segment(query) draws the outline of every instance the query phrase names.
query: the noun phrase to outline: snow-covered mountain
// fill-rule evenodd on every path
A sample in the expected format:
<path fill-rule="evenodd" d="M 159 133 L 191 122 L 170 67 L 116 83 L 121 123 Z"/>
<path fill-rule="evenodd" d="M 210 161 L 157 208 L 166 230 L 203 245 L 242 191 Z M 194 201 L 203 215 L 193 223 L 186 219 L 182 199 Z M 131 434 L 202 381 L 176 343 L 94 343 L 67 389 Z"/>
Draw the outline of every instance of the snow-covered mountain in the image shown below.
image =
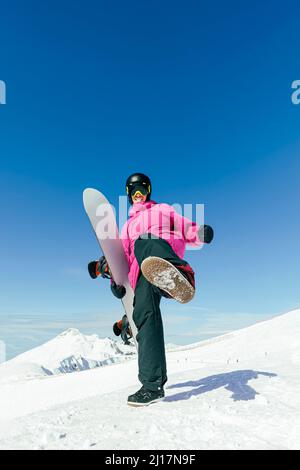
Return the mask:
<path fill-rule="evenodd" d="M 71 328 L 62 333 L 53 339 L 40 346 L 22 354 L 0 366 L 0 384 L 9 382 L 61 374 L 81 371 L 116 363 L 121 362 L 136 355 L 136 351 L 134 345 L 126 345 L 108 338 L 99 338 L 98 335 L 82 335 L 79 330 Z"/>
<path fill-rule="evenodd" d="M 0 448 L 81 449 L 143 449 L 300 449 L 300 310 L 295 310 L 284 315 L 214 339 L 168 351 L 167 356 L 169 379 L 166 388 L 166 397 L 163 402 L 140 409 L 131 408 L 126 405 L 127 396 L 138 388 L 136 356 L 124 355 L 126 351 L 117 351 L 114 344 L 106 343 L 94 337 L 84 337 L 75 329 L 63 334 L 41 347 L 24 354 L 0 367 L 0 378 L 6 377 L 0 384 Z M 110 357 L 128 357 L 132 359 L 106 367 L 99 367 L 76 374 L 50 375 L 68 356 L 79 356 L 93 361 L 106 360 Z M 30 380 L 24 380 L 29 372 Z"/>

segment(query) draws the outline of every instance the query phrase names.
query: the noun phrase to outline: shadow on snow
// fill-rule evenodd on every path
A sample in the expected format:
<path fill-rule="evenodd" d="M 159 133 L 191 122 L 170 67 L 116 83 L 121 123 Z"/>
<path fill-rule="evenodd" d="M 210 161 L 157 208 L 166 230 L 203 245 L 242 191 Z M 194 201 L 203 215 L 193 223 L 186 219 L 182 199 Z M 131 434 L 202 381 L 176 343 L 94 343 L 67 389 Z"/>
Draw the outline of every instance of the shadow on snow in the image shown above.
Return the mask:
<path fill-rule="evenodd" d="M 231 397 L 234 401 L 243 401 L 254 400 L 256 395 L 260 395 L 248 383 L 250 380 L 257 379 L 261 376 L 265 376 L 271 378 L 277 375 L 273 373 L 262 372 L 250 370 L 242 370 L 210 376 L 196 381 L 190 381 L 169 386 L 168 389 L 184 388 L 191 387 L 193 390 L 181 392 L 165 398 L 165 401 L 170 402 L 183 400 L 187 400 L 193 396 L 197 396 L 223 387 L 233 393 Z"/>

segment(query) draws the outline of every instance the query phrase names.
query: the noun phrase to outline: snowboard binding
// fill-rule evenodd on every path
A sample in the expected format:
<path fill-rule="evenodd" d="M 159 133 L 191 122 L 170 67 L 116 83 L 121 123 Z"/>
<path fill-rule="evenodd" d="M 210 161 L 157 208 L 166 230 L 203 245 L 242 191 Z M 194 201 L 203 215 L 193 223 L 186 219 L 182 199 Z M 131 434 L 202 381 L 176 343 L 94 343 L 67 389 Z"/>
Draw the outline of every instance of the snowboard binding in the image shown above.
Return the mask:
<path fill-rule="evenodd" d="M 98 260 L 100 261 L 91 261 L 88 265 L 88 271 L 92 279 L 95 279 L 100 276 L 104 278 L 111 279 L 111 273 L 107 262 L 105 257 L 103 256 Z"/>
<path fill-rule="evenodd" d="M 131 344 L 129 340 L 133 337 L 132 333 L 127 316 L 125 315 L 124 315 L 121 320 L 120 320 L 113 325 L 113 331 L 116 336 L 121 336 L 122 340 L 123 340 L 125 345 L 129 345 Z"/>

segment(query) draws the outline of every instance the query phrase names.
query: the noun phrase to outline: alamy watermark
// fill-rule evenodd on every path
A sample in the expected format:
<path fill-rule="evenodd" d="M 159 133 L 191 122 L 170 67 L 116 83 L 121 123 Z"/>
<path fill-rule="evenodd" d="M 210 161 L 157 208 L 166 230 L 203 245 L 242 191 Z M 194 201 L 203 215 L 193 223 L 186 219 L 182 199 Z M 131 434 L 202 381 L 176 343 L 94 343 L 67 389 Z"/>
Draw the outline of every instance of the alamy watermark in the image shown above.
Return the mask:
<path fill-rule="evenodd" d="M 0 105 L 5 105 L 6 103 L 6 83 L 2 80 L 0 80 Z"/>
<path fill-rule="evenodd" d="M 187 249 L 200 249 L 204 246 L 199 241 L 198 233 L 200 226 L 204 225 L 204 204 L 181 204 L 175 203 L 171 205 L 163 204 L 154 205 L 152 211 L 144 211 L 143 217 L 139 217 L 137 222 L 133 219 L 129 227 L 126 223 L 128 216 L 128 200 L 127 196 L 119 196 L 118 212 L 114 206 L 107 204 L 100 204 L 97 208 L 95 215 L 97 219 L 97 237 L 102 240 L 119 238 L 123 239 L 136 239 L 140 236 L 146 234 L 155 238 L 158 236 L 166 240 L 181 240 L 187 243 Z M 116 220 L 118 214 L 118 225 L 116 225 Z"/>
<path fill-rule="evenodd" d="M 0 340 L 0 364 L 6 361 L 6 346 L 4 342 Z"/>
<path fill-rule="evenodd" d="M 300 80 L 296 80 L 292 82 L 291 88 L 294 90 L 291 96 L 291 100 L 294 105 L 299 105 L 300 103 Z"/>

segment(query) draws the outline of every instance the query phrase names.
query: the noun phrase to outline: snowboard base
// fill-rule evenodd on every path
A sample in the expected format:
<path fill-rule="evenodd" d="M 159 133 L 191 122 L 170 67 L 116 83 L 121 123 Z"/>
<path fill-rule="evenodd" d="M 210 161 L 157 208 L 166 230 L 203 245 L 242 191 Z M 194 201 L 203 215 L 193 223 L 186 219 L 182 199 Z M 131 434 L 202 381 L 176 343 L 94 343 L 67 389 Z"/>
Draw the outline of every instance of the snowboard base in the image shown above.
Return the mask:
<path fill-rule="evenodd" d="M 129 282 L 128 275 L 128 264 L 120 237 L 113 207 L 102 193 L 97 190 L 90 188 L 86 188 L 83 194 L 83 201 L 85 210 L 91 223 L 98 242 L 109 266 L 113 279 L 117 285 L 121 285 L 125 287 L 126 291 L 126 295 L 122 298 L 122 303 L 129 322 L 135 344 L 137 348 L 136 334 L 137 336 L 137 329 L 132 317 L 133 313 L 133 306 L 134 292 Z M 105 232 L 107 227 L 109 227 L 109 233 Z"/>

